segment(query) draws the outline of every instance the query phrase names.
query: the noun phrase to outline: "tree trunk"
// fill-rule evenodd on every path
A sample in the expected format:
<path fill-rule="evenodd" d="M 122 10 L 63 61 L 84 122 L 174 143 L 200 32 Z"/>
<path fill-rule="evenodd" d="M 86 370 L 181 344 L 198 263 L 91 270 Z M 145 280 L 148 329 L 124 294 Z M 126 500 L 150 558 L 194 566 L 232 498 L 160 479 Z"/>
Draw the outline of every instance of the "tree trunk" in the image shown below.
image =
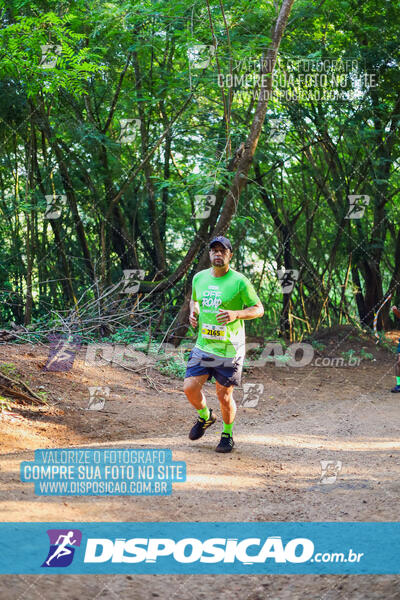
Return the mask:
<path fill-rule="evenodd" d="M 32 293 L 32 278 L 34 255 L 34 211 L 31 209 L 30 214 L 26 211 L 26 258 L 27 262 L 26 271 L 26 289 L 27 287 L 26 296 L 25 307 L 24 324 L 27 325 L 31 323 L 32 315 L 33 298 Z M 31 122 L 29 145 L 27 142 L 25 146 L 26 160 L 26 169 L 27 175 L 25 189 L 25 202 L 29 203 L 29 194 L 33 188 L 33 177 L 32 173 L 33 169 L 32 161 L 33 151 L 33 139 L 34 133 Z"/>
<path fill-rule="evenodd" d="M 76 229 L 79 242 L 81 246 L 84 258 L 84 263 L 89 274 L 91 282 L 94 283 L 95 279 L 95 273 L 83 224 L 80 218 L 74 189 L 62 151 L 51 129 L 46 113 L 44 105 L 39 108 L 30 103 L 32 112 L 36 117 L 36 121 L 39 128 L 45 135 L 55 155 L 59 167 L 60 173 L 68 203 L 72 213 Z"/>
<path fill-rule="evenodd" d="M 165 251 L 159 225 L 159 216 L 157 211 L 154 187 L 150 162 L 146 161 L 143 167 L 146 182 L 147 198 L 150 220 L 150 224 L 156 260 L 156 279 L 161 279 L 167 270 L 165 255 Z M 134 65 L 137 95 L 139 96 L 138 108 L 140 119 L 141 145 L 142 151 L 142 158 L 145 157 L 149 147 L 149 141 L 147 125 L 145 121 L 145 115 L 142 102 L 140 101 L 141 89 L 141 75 L 137 53 L 133 52 Z M 167 156 L 168 140 L 171 134 L 169 128 L 166 134 L 166 140 L 167 147 L 165 150 Z"/>
<path fill-rule="evenodd" d="M 272 91 L 272 73 L 275 65 L 280 44 L 294 0 L 283 0 L 280 10 L 272 35 L 272 41 L 267 53 L 263 55 L 261 74 L 261 83 L 255 113 L 246 142 L 237 153 L 237 166 L 235 175 L 225 198 L 224 207 L 210 238 L 219 235 L 223 235 L 227 230 L 236 212 L 242 190 L 247 184 L 247 178 L 259 140 L 264 122 L 268 104 Z M 177 325 L 171 340 L 176 347 L 185 336 L 188 329 L 189 303 L 192 290 L 188 290 L 177 319 Z M 206 247 L 201 255 L 196 272 L 205 268 L 208 263 L 208 247 Z"/>

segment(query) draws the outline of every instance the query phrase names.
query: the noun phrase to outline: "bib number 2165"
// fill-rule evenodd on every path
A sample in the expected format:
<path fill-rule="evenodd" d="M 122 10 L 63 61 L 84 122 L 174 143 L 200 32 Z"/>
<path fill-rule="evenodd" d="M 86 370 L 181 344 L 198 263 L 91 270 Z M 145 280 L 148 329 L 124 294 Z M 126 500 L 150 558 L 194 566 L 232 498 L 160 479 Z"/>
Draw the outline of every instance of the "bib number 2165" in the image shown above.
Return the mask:
<path fill-rule="evenodd" d="M 202 337 L 208 339 L 226 340 L 226 326 L 217 325 L 213 324 L 203 324 L 201 331 Z"/>

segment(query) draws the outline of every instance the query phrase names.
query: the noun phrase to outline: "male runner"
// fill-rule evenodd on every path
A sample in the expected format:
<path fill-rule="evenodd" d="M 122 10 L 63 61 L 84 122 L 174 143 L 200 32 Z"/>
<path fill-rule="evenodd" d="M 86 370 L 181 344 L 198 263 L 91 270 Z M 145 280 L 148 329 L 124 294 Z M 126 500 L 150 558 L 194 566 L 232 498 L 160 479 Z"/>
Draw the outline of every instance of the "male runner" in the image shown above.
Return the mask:
<path fill-rule="evenodd" d="M 400 338 L 397 350 L 397 361 L 395 365 L 396 381 L 396 386 L 390 390 L 393 393 L 400 393 Z M 395 306 L 394 305 L 391 309 L 394 314 L 397 318 L 400 318 L 400 313 L 399 309 Z"/>
<path fill-rule="evenodd" d="M 229 263 L 233 255 L 231 242 L 223 236 L 219 236 L 210 241 L 209 254 L 212 267 L 198 272 L 193 278 L 189 321 L 193 328 L 199 327 L 198 338 L 188 360 L 184 383 L 184 391 L 189 401 L 198 412 L 198 419 L 188 435 L 191 440 L 196 440 L 203 436 L 206 429 L 215 422 L 216 418 L 206 404 L 206 399 L 202 388 L 206 380 L 211 380 L 213 376 L 216 381 L 216 392 L 219 400 L 223 422 L 223 430 L 220 441 L 215 450 L 221 453 L 231 452 L 234 445 L 232 430 L 236 412 L 236 405 L 232 395 L 233 387 L 240 385 L 245 352 L 245 328 L 243 320 L 247 320 L 262 317 L 264 313 L 264 309 L 252 284 L 245 276 L 229 267 Z"/>

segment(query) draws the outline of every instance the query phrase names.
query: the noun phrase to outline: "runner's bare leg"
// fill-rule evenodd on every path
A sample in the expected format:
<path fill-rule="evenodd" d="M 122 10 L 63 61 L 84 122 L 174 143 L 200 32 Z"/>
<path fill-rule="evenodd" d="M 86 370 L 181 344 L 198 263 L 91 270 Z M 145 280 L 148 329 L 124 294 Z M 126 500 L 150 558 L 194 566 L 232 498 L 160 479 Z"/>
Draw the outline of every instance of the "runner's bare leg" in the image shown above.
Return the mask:
<path fill-rule="evenodd" d="M 235 401 L 233 397 L 233 392 L 234 386 L 225 387 L 220 384 L 216 380 L 216 392 L 220 403 L 220 407 L 223 420 L 224 423 L 229 424 L 233 423 L 235 419 L 236 411 L 236 405 Z"/>
<path fill-rule="evenodd" d="M 206 400 L 204 392 L 202 390 L 203 385 L 208 378 L 208 373 L 203 375 L 189 377 L 185 378 L 184 383 L 184 392 L 187 397 L 189 401 L 196 410 L 200 410 L 206 408 Z"/>

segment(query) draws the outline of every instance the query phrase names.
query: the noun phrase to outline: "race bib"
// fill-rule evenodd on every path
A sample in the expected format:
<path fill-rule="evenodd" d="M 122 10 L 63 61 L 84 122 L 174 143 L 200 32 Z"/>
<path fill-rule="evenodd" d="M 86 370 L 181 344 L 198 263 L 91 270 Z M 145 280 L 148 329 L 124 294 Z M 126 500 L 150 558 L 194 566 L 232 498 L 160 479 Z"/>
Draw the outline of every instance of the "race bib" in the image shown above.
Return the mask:
<path fill-rule="evenodd" d="M 226 341 L 226 333 L 227 329 L 226 326 L 211 324 L 203 324 L 202 326 L 201 333 L 202 337 L 208 339 L 214 339 L 222 341 Z"/>

